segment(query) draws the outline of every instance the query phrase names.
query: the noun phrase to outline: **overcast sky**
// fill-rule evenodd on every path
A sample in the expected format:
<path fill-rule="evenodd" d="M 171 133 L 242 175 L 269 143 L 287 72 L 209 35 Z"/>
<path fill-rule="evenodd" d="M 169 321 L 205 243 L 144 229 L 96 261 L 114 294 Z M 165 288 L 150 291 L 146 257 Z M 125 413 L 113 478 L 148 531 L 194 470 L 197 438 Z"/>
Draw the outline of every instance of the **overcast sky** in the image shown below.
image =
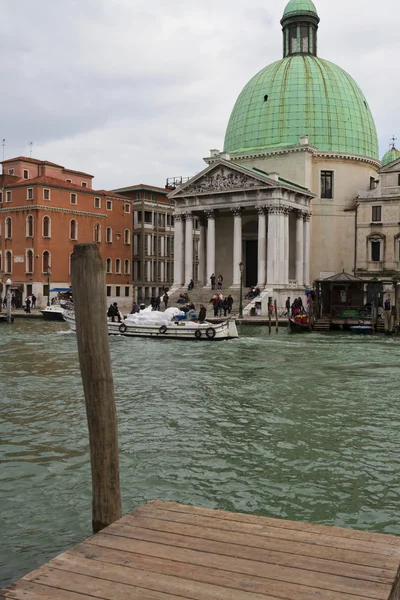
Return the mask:
<path fill-rule="evenodd" d="M 0 26 L 1 127 L 0 138 L 6 138 L 5 157 L 29 154 L 29 141 L 34 141 L 32 156 L 95 174 L 94 187 L 111 189 L 141 183 L 164 186 L 166 177 L 194 175 L 205 167 L 202 157 L 207 156 L 210 148 L 222 148 L 226 126 L 236 98 L 249 79 L 266 65 L 281 58 L 282 36 L 279 23 L 286 0 L 217 0 L 205 2 L 188 0 L 2 0 Z M 400 39 L 398 28 L 400 13 L 399 0 L 383 0 L 379 5 L 371 0 L 315 0 L 321 19 L 319 34 L 319 56 L 337 63 L 351 74 L 365 93 L 376 121 L 382 154 L 387 150 L 393 133 L 400 138 L 400 82 L 399 73 Z"/>

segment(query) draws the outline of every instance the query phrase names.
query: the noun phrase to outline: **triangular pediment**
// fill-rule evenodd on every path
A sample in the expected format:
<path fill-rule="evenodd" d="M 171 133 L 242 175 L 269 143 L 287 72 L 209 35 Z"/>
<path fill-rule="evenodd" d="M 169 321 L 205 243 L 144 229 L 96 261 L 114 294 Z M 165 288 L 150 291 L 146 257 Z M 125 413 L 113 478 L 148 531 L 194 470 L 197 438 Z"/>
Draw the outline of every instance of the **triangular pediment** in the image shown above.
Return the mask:
<path fill-rule="evenodd" d="M 277 187 L 279 184 L 262 173 L 258 174 L 245 168 L 221 159 L 221 160 L 211 165 L 182 185 L 169 195 L 170 198 L 179 198 L 183 197 L 232 192 L 256 188 L 268 188 Z"/>
<path fill-rule="evenodd" d="M 400 158 L 399 158 L 385 166 L 380 169 L 379 173 L 381 173 L 400 172 Z"/>

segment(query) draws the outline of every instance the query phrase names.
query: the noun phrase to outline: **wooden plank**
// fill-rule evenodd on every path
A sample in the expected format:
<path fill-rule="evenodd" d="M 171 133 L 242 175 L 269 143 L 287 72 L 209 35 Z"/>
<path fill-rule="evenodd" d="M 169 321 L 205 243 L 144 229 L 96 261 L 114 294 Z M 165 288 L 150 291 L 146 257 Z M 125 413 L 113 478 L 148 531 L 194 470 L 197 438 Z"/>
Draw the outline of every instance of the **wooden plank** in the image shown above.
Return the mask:
<path fill-rule="evenodd" d="M 338 600 L 338 592 L 309 586 L 295 585 L 285 582 L 255 578 L 234 577 L 231 572 L 227 578 L 222 577 L 222 571 L 216 572 L 217 580 L 212 583 L 212 574 L 204 575 L 201 581 L 189 577 L 191 573 L 189 566 L 183 563 L 180 570 L 176 570 L 171 573 L 179 572 L 180 576 L 173 574 L 139 569 L 92 560 L 70 554 L 65 554 L 59 559 L 55 559 L 51 563 L 55 569 L 65 570 L 68 574 L 68 580 L 71 573 L 82 573 L 93 578 L 117 582 L 128 585 L 137 585 L 147 589 L 180 595 L 184 598 L 189 598 L 199 600 L 274 600 L 278 599 L 293 600 L 309 600 L 314 594 L 320 600 Z M 380 600 L 387 600 L 388 595 L 370 595 L 354 594 L 354 587 L 353 593 L 349 594 L 342 592 L 339 600 L 354 600 L 376 598 Z M 200 578 L 201 574 L 197 573 L 196 577 Z M 224 584 L 229 583 L 229 588 Z"/>
<path fill-rule="evenodd" d="M 202 584 L 173 576 L 168 576 L 115 565 L 111 567 L 105 563 L 78 558 L 65 553 L 60 559 L 54 559 L 45 570 L 47 571 L 37 579 L 38 582 L 58 589 L 59 587 L 73 591 L 86 591 L 96 598 L 102 598 L 114 600 L 143 599 L 171 600 L 171 598 L 189 598 L 193 600 L 278 600 L 270 595 L 261 595 L 246 591 L 237 591 L 213 585 Z M 344 600 L 359 600 L 356 596 Z M 157 597 L 157 593 L 163 593 Z"/>
<path fill-rule="evenodd" d="M 260 525 L 263 526 L 268 525 L 272 527 L 316 533 L 338 537 L 345 537 L 367 541 L 382 543 L 395 546 L 400 549 L 400 537 L 391 534 L 375 533 L 354 529 L 332 526 L 313 524 L 297 521 L 293 521 L 277 518 L 271 518 L 243 513 L 239 513 L 187 505 L 159 500 L 153 500 L 132 512 L 138 511 L 143 512 L 150 506 L 153 513 L 153 507 L 175 512 L 211 517 L 216 520 L 219 519 L 231 522 L 236 522 Z"/>
<path fill-rule="evenodd" d="M 316 543 L 333 547 L 361 550 L 365 552 L 372 551 L 377 554 L 379 550 L 387 554 L 395 554 L 400 558 L 400 539 L 393 536 L 388 536 L 391 543 L 386 543 L 386 536 L 381 534 L 369 534 L 365 539 L 361 539 L 357 536 L 334 535 L 334 528 L 325 527 L 314 529 L 314 525 L 300 529 L 292 529 L 279 527 L 276 523 L 268 524 L 272 520 L 267 520 L 256 523 L 249 523 L 233 520 L 224 520 L 217 515 L 213 518 L 212 513 L 205 515 L 190 512 L 172 511 L 168 510 L 163 507 L 158 508 L 153 505 L 146 505 L 123 517 L 122 522 L 139 519 L 142 515 L 167 521 L 197 525 L 201 527 L 209 527 L 242 533 L 250 533 L 254 535 L 269 536 L 284 539 L 298 540 L 304 542 Z"/>
<path fill-rule="evenodd" d="M 141 535 L 146 531 L 162 532 L 168 534 L 175 534 L 212 541 L 222 542 L 236 545 L 240 544 L 241 547 L 256 548 L 266 550 L 286 551 L 290 553 L 313 557 L 318 557 L 345 562 L 346 551 L 351 553 L 350 561 L 354 564 L 368 564 L 379 567 L 396 569 L 400 560 L 395 552 L 379 553 L 374 553 L 370 547 L 368 552 L 357 550 L 350 544 L 350 548 L 334 548 L 330 546 L 318 544 L 318 538 L 313 544 L 307 540 L 301 543 L 297 540 L 285 539 L 242 534 L 207 527 L 203 527 L 147 518 L 140 518 L 130 519 L 124 518 L 106 530 L 108 534 L 129 535 L 129 528 L 142 529 Z"/>
<path fill-rule="evenodd" d="M 135 539 L 134 544 L 128 538 L 105 534 L 88 540 L 86 544 L 131 552 L 159 558 L 167 558 L 192 564 L 214 567 L 250 575 L 259 575 L 264 567 L 262 563 L 269 563 L 282 566 L 288 566 L 309 571 L 316 571 L 320 573 L 325 573 L 391 585 L 393 581 L 393 570 L 367 567 L 335 561 L 305 557 L 301 555 L 267 551 L 263 551 L 261 556 L 259 551 L 252 552 L 250 556 L 242 556 L 240 545 L 233 548 L 224 548 L 222 553 L 213 552 L 214 547 L 207 542 L 199 549 L 194 549 L 173 545 L 173 539 L 166 543 L 153 543 Z"/>
<path fill-rule="evenodd" d="M 5 595 L 0 594 L 0 598 L 5 598 L 11 600 L 55 600 L 56 597 L 59 600 L 93 600 L 93 596 L 59 589 L 55 592 L 53 588 L 43 585 L 22 580 L 20 580 L 17 584 L 13 584 L 3 592 Z"/>
<path fill-rule="evenodd" d="M 279 598 L 289 598 L 293 600 L 309 597 L 311 590 L 318 590 L 319 596 L 323 596 L 322 590 L 357 595 L 367 598 L 376 598 L 387 600 L 393 582 L 379 583 L 356 581 L 348 577 L 334 576 L 328 576 L 303 570 L 284 568 L 274 565 L 262 565 L 254 563 L 256 570 L 252 573 L 234 572 L 230 563 L 231 559 L 222 561 L 216 566 L 210 567 L 185 561 L 177 561 L 173 548 L 168 548 L 170 558 L 157 558 L 101 547 L 97 547 L 95 551 L 89 543 L 87 548 L 78 547 L 74 552 L 77 556 L 88 557 L 92 560 L 98 560 L 109 564 L 125 566 L 166 575 L 176 575 L 184 579 L 212 584 L 245 591 L 249 590 L 259 593 L 268 593 Z"/>

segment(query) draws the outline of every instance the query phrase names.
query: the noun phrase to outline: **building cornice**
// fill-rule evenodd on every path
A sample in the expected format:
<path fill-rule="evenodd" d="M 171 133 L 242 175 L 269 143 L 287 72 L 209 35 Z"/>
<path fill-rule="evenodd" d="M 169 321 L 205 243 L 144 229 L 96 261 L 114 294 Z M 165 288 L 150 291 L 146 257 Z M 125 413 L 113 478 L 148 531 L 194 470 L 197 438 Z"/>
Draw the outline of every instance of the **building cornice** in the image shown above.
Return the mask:
<path fill-rule="evenodd" d="M 100 213 L 94 213 L 86 211 L 82 211 L 74 209 L 69 209 L 44 205 L 25 205 L 27 206 L 13 207 L 0 207 L 0 214 L 9 212 L 14 213 L 27 211 L 28 212 L 36 211 L 53 212 L 71 214 L 79 216 L 84 216 L 97 218 L 102 219 L 106 219 L 108 215 Z"/>

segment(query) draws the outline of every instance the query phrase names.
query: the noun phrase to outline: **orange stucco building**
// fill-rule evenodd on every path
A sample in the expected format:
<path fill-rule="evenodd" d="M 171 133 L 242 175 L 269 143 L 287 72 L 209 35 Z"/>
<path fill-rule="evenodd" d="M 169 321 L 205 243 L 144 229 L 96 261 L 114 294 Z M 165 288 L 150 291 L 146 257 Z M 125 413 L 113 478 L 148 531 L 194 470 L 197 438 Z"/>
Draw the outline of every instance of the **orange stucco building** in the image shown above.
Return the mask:
<path fill-rule="evenodd" d="M 49 281 L 50 289 L 70 287 L 71 257 L 75 243 L 97 242 L 105 264 L 107 293 L 111 301 L 132 297 L 132 253 L 131 249 L 132 201 L 108 190 L 92 190 L 93 176 L 82 172 L 66 169 L 60 165 L 25 157 L 19 157 L 3 161 L 3 173 L 0 177 L 0 283 L 0 294 L 4 294 L 4 282 L 11 278 L 13 292 L 19 305 L 27 295 L 35 294 L 39 306 L 47 303 Z"/>

